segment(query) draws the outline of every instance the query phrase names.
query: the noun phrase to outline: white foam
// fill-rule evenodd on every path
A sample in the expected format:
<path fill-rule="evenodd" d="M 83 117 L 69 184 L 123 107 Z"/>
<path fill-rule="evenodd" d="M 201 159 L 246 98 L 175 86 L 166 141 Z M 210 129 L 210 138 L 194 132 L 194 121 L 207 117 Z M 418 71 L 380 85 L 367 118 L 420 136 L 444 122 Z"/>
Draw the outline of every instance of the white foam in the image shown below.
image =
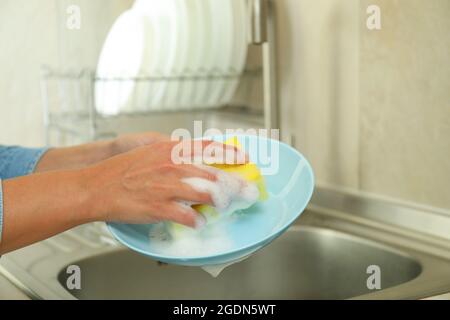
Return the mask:
<path fill-rule="evenodd" d="M 181 180 L 185 183 L 189 185 L 198 192 L 206 192 L 210 194 L 214 204 L 214 208 L 222 215 L 231 214 L 238 210 L 243 210 L 248 208 L 257 202 L 259 195 L 258 187 L 254 183 L 248 182 L 236 175 L 217 170 L 216 172 L 217 181 L 212 181 L 200 178 L 188 178 Z"/>
<path fill-rule="evenodd" d="M 161 223 L 151 228 L 149 236 L 151 240 L 150 245 L 155 252 L 159 254 L 175 257 L 185 258 L 190 257 L 190 258 L 208 255 L 214 255 L 231 249 L 232 243 L 229 238 L 220 226 L 216 224 L 198 231 L 193 229 L 186 228 L 183 232 L 182 236 L 172 237 L 170 229 L 166 223 Z"/>
<path fill-rule="evenodd" d="M 259 197 L 259 191 L 256 184 L 247 182 L 238 176 L 214 169 L 217 176 L 217 181 L 211 181 L 199 178 L 187 178 L 182 181 L 199 192 L 206 192 L 210 194 L 213 200 L 214 206 L 219 215 L 206 215 L 207 223 L 205 227 L 200 230 L 196 230 L 186 227 L 178 226 L 174 227 L 171 223 L 163 223 L 153 227 L 150 232 L 149 236 L 151 240 L 152 249 L 158 253 L 175 257 L 197 257 L 220 254 L 228 251 L 233 248 L 233 242 L 226 232 L 225 226 L 234 218 L 233 213 L 237 211 L 247 209 L 257 202 Z M 209 267 L 204 267 L 204 270 L 217 277 L 223 269 L 236 262 L 231 262 L 226 264 Z M 179 204 L 185 206 L 192 204 L 184 203 Z"/>

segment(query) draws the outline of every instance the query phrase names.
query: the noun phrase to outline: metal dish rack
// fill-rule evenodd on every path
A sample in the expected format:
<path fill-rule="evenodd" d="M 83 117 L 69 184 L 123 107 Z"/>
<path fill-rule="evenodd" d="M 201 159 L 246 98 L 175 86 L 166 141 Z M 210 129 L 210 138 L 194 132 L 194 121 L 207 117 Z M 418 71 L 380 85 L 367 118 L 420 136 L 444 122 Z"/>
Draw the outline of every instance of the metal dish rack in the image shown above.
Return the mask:
<path fill-rule="evenodd" d="M 250 0 L 249 25 L 250 37 L 249 46 L 260 47 L 262 60 L 260 66 L 248 68 L 241 73 L 231 70 L 224 73 L 217 70 L 204 70 L 197 74 L 186 72 L 179 74 L 162 74 L 144 75 L 134 78 L 123 77 L 101 78 L 96 75 L 95 71 L 87 69 L 79 70 L 60 70 L 45 66 L 41 69 L 41 92 L 44 111 L 44 118 L 45 136 L 47 145 L 64 145 L 112 137 L 116 135 L 113 124 L 130 118 L 150 119 L 159 114 L 171 115 L 182 113 L 228 112 L 243 117 L 249 117 L 253 119 L 260 119 L 259 127 L 266 128 L 279 128 L 276 94 L 275 59 L 275 36 L 272 0 Z M 162 101 L 157 105 L 147 105 L 145 109 L 134 106 L 113 116 L 105 115 L 97 111 L 95 93 L 95 86 L 99 83 L 115 83 L 120 89 L 123 84 L 134 82 L 140 89 L 149 92 L 159 85 L 169 83 L 177 88 L 176 95 L 185 96 L 190 92 L 182 92 L 188 82 L 191 88 L 196 85 L 207 85 L 230 80 L 239 81 L 239 90 L 244 93 L 240 103 L 229 105 L 178 105 L 172 101 Z M 249 108 L 243 101 L 248 101 L 251 97 L 244 97 L 253 93 L 254 87 L 260 79 L 263 108 Z M 135 103 L 137 95 L 135 91 L 131 100 L 131 106 Z"/>

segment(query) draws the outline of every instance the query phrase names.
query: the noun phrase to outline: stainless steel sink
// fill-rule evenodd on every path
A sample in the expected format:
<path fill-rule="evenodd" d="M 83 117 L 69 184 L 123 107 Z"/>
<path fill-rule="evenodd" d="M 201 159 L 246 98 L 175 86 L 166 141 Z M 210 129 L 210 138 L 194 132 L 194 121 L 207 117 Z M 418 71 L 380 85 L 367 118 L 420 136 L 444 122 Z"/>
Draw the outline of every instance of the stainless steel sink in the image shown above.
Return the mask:
<path fill-rule="evenodd" d="M 166 265 L 157 262 L 127 250 L 113 240 L 107 231 L 97 225 L 86 225 L 2 257 L 0 261 L 0 272 L 32 298 L 47 299 L 233 299 L 420 299 L 450 292 L 450 213 L 421 208 L 366 196 L 356 195 L 320 187 L 316 192 L 311 204 L 291 229 L 273 243 L 243 262 L 229 267 L 217 278 L 213 278 L 201 269 Z M 81 289 L 68 290 L 66 284 L 68 265 L 77 265 L 81 271 Z M 368 288 L 368 266 L 377 266 L 380 271 L 381 288 Z"/>
<path fill-rule="evenodd" d="M 122 250 L 89 258 L 74 263 L 84 270 L 82 289 L 72 293 L 79 299 L 343 299 L 370 293 L 366 283 L 369 276 L 366 272 L 369 265 L 378 265 L 382 271 L 381 288 L 387 288 L 407 282 L 418 276 L 422 270 L 420 264 L 412 258 L 403 254 L 361 239 L 326 229 L 305 227 L 295 227 L 277 241 L 245 261 L 227 268 L 216 280 L 199 268 L 164 265 L 129 251 Z M 59 276 L 59 280 L 62 285 L 66 285 L 67 275 L 64 269 Z"/>

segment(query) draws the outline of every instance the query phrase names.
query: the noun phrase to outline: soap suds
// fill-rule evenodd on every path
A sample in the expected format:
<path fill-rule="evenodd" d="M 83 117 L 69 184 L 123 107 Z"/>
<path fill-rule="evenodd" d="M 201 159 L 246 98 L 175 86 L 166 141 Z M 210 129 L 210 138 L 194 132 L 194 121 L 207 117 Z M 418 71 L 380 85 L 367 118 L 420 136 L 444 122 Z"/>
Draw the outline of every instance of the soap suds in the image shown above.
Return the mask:
<path fill-rule="evenodd" d="M 201 210 L 207 220 L 206 226 L 200 230 L 196 230 L 183 226 L 169 222 L 157 224 L 151 228 L 149 236 L 152 249 L 159 254 L 176 257 L 189 257 L 193 258 L 224 253 L 232 249 L 233 245 L 232 239 L 227 235 L 225 226 L 234 218 L 233 213 L 238 211 L 247 209 L 256 203 L 259 198 L 259 190 L 255 183 L 248 182 L 236 175 L 214 169 L 218 179 L 215 182 L 199 178 L 187 178 L 182 181 L 197 191 L 210 193 L 214 204 L 214 208 L 209 207 L 205 207 Z M 223 269 L 236 262 L 231 262 L 226 264 L 214 266 L 204 267 L 204 270 L 214 276 L 218 276 Z M 192 204 L 180 203 L 180 205 L 186 206 Z"/>
<path fill-rule="evenodd" d="M 163 255 L 182 258 L 185 257 L 201 257 L 201 256 L 218 254 L 226 251 L 232 248 L 232 243 L 225 233 L 218 225 L 204 227 L 202 230 L 196 230 L 185 227 L 182 231 L 182 236 L 172 236 L 171 225 L 163 222 L 153 226 L 149 233 L 149 237 L 151 240 L 151 246 L 156 253 Z"/>
<path fill-rule="evenodd" d="M 195 190 L 199 192 L 205 192 L 211 195 L 216 211 L 220 213 L 221 216 L 228 215 L 238 210 L 244 210 L 256 203 L 259 197 L 259 191 L 257 187 L 254 183 L 248 182 L 236 175 L 219 171 L 216 175 L 217 177 L 217 181 L 211 181 L 200 178 L 188 178 L 181 180 L 185 183 L 191 186 Z"/>

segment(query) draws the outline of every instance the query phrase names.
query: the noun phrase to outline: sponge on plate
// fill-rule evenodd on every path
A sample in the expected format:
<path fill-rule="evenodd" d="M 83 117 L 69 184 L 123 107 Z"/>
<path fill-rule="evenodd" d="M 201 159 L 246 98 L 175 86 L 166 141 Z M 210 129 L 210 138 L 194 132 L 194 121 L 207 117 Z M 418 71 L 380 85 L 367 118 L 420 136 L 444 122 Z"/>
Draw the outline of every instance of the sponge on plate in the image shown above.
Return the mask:
<path fill-rule="evenodd" d="M 216 168 L 228 173 L 236 174 L 241 178 L 248 182 L 253 183 L 258 187 L 259 193 L 259 200 L 262 201 L 267 200 L 268 196 L 265 185 L 264 177 L 261 174 L 260 170 L 256 164 L 249 162 L 249 163 L 242 165 L 213 164 L 212 167 Z M 225 144 L 237 147 L 237 148 L 241 149 L 242 147 L 237 137 L 235 137 L 226 141 Z M 202 211 L 206 205 L 197 205 L 192 207 L 202 213 Z M 206 210 L 207 212 L 210 210 Z"/>
<path fill-rule="evenodd" d="M 239 210 L 243 210 L 248 208 L 258 201 L 262 201 L 267 200 L 268 194 L 266 190 L 264 178 L 256 164 L 250 162 L 243 165 L 214 164 L 209 166 L 220 170 L 226 174 L 218 179 L 222 186 L 232 184 L 240 181 L 245 186 L 239 189 L 242 194 L 234 194 L 235 199 L 231 199 L 231 203 L 227 207 L 225 211 L 227 213 Z M 191 206 L 202 215 L 210 222 L 218 217 L 219 215 L 224 213 L 224 211 L 204 204 L 200 204 Z M 175 238 L 180 237 L 181 231 L 189 229 L 181 225 L 174 223 L 168 223 L 168 232 Z M 234 146 L 238 148 L 242 147 L 237 137 L 226 140 L 225 144 Z M 199 179 L 191 179 L 191 181 L 185 181 L 195 188 Z M 225 189 L 233 189 L 233 187 L 225 187 Z"/>

